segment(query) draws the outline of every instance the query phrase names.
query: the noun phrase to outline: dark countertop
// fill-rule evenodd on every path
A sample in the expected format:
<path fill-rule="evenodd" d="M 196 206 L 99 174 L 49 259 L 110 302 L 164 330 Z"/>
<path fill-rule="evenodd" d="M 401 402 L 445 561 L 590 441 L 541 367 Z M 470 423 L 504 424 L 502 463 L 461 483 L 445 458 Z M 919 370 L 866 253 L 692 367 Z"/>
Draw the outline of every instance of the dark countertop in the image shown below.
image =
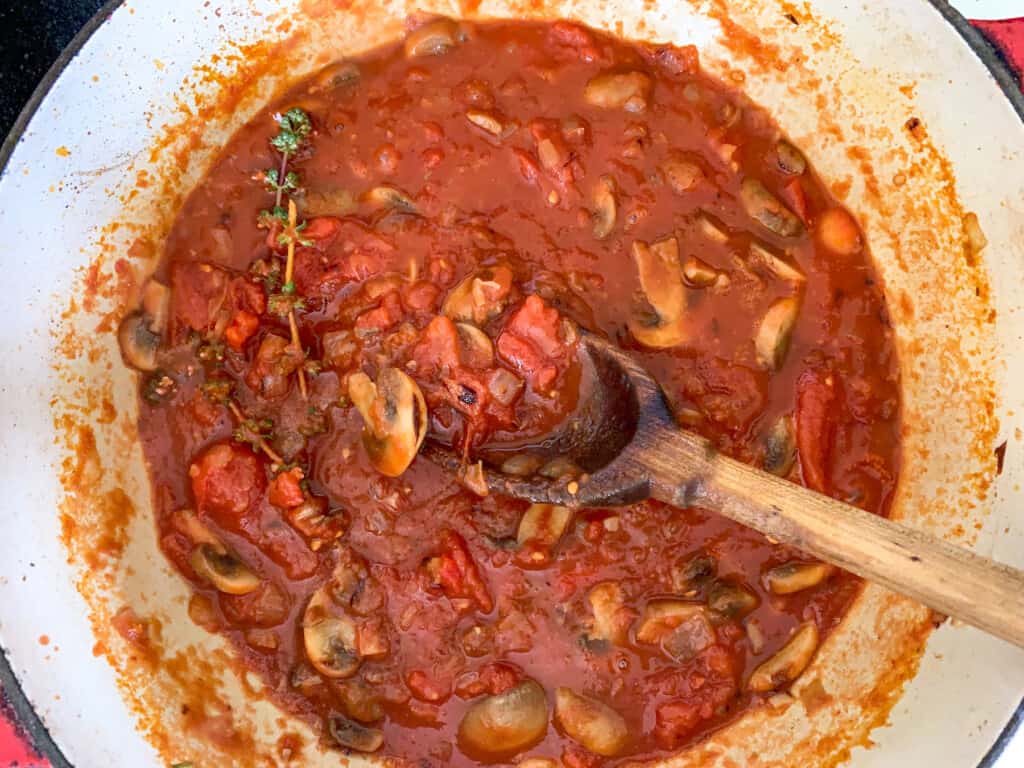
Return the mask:
<path fill-rule="evenodd" d="M 6 136 L 17 116 L 39 82 L 61 51 L 91 16 L 104 4 L 106 0 L 13 0 L 0 4 L 0 140 Z"/>

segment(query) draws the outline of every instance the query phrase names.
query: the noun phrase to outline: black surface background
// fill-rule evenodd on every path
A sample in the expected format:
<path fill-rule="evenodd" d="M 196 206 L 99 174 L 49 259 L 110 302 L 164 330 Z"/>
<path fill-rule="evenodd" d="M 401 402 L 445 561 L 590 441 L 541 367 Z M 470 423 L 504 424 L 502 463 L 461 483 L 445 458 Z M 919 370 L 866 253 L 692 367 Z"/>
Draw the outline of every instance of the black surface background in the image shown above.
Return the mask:
<path fill-rule="evenodd" d="M 105 0 L 0 0 L 0 141 L 8 133 L 14 121 L 38 83 L 62 50 L 91 16 L 104 4 Z"/>

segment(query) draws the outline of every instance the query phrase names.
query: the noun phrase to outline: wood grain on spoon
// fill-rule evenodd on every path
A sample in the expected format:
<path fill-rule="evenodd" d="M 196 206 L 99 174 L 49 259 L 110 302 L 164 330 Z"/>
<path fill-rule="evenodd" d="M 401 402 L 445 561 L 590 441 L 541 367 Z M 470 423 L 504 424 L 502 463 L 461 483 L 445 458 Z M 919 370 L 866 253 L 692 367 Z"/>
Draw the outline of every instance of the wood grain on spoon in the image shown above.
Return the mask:
<path fill-rule="evenodd" d="M 650 497 L 679 507 L 704 506 L 778 541 L 886 587 L 1024 648 L 1024 572 L 991 560 L 925 532 L 861 510 L 725 456 L 702 437 L 679 428 L 672 418 L 662 393 L 652 377 L 624 352 L 592 334 L 584 334 L 582 360 L 587 391 L 576 414 L 555 436 L 529 449 L 546 457 L 567 457 L 585 472 L 579 477 L 552 481 L 536 477 L 515 477 L 490 469 L 485 474 L 491 490 L 536 502 L 592 507 L 625 505 Z M 427 452 L 435 461 L 454 466 L 459 460 L 446 450 L 431 445 Z M 500 462 L 501 451 L 491 450 L 491 463 Z"/>

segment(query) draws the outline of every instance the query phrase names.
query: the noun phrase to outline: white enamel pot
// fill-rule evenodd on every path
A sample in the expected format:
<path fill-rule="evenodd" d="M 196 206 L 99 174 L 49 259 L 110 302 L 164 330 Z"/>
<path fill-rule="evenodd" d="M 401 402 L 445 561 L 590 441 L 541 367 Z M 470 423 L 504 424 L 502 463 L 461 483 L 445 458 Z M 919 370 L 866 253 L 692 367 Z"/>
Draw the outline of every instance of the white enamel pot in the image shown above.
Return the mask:
<path fill-rule="evenodd" d="M 313 735 L 262 699 L 258 681 L 236 673 L 222 643 L 187 618 L 186 588 L 156 549 L 148 486 L 136 438 L 133 375 L 122 366 L 111 330 L 159 256 L 160 244 L 178 204 L 225 138 L 284 80 L 397 35 L 410 4 L 386 0 L 179 0 L 110 4 L 79 36 L 37 93 L 0 154 L 0 214 L 5 288 L 0 294 L 0 639 L 5 655 L 0 680 L 54 766 L 157 768 L 188 759 L 198 765 L 339 765 L 337 753 L 318 753 Z M 736 82 L 771 111 L 863 223 L 884 280 L 901 356 L 905 420 L 903 470 L 894 515 L 1010 563 L 1024 567 L 1024 159 L 1024 99 L 985 44 L 943 0 L 813 0 L 798 7 L 779 0 L 540 0 L 485 0 L 480 4 L 425 0 L 414 6 L 451 15 L 513 17 L 568 16 L 633 37 L 698 44 L 706 70 Z M 788 697 L 757 710 L 667 764 L 682 766 L 1018 767 L 1024 762 L 1013 746 L 1024 688 L 1024 653 L 969 628 L 943 623 L 914 603 L 869 586 Z M 147 623 L 159 643 L 140 651 L 111 629 L 111 618 L 127 607 Z M 289 762 L 273 745 L 283 731 L 302 734 L 307 746 Z M 969 213 L 975 213 L 988 245 L 982 250 Z M 996 447 L 1006 443 L 999 473 Z"/>

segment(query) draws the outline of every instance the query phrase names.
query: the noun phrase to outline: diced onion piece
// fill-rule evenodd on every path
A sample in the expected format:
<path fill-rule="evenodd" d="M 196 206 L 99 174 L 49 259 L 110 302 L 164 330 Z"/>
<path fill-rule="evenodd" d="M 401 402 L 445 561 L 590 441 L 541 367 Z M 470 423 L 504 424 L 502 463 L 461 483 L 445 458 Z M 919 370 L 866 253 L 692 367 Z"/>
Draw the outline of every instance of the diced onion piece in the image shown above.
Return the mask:
<path fill-rule="evenodd" d="M 627 635 L 630 616 L 625 607 L 623 594 L 620 586 L 614 582 L 606 581 L 595 585 L 587 595 L 593 618 L 591 629 L 589 636 L 593 639 L 601 640 L 620 645 L 624 643 Z"/>
<path fill-rule="evenodd" d="M 468 490 L 480 497 L 485 497 L 489 495 L 489 488 L 483 468 L 482 460 L 475 463 L 462 465 L 459 469 L 457 475 L 459 482 Z"/>
<path fill-rule="evenodd" d="M 786 297 L 777 300 L 771 305 L 760 323 L 755 340 L 755 350 L 758 363 L 765 367 L 774 370 L 780 367 L 787 351 L 792 331 L 799 309 L 799 300 L 794 297 Z"/>
<path fill-rule="evenodd" d="M 727 231 L 705 214 L 701 214 L 697 220 L 698 227 L 703 235 L 713 242 L 723 244 L 729 241 L 729 235 Z"/>
<path fill-rule="evenodd" d="M 638 71 L 603 73 L 589 80 L 584 90 L 584 101 L 593 106 L 609 109 L 624 109 L 630 112 L 644 112 L 647 108 L 653 87 L 653 81 L 649 75 Z"/>
<path fill-rule="evenodd" d="M 149 329 L 155 334 L 160 335 L 164 332 L 169 315 L 170 291 L 164 284 L 154 279 L 149 279 L 145 284 L 142 295 L 142 308 L 144 313 L 149 319 Z"/>
<path fill-rule="evenodd" d="M 471 752 L 487 756 L 505 756 L 519 752 L 540 741 L 546 733 L 548 725 L 548 702 L 543 688 L 534 680 L 526 680 L 502 693 L 486 697 L 469 708 L 459 725 L 458 734 L 460 745 L 469 748 Z"/>
<path fill-rule="evenodd" d="M 678 156 L 674 156 L 667 159 L 661 164 L 660 168 L 673 192 L 679 195 L 684 195 L 693 189 L 704 177 L 704 173 L 700 166 L 695 163 Z"/>
<path fill-rule="evenodd" d="M 825 563 L 812 563 L 790 562 L 771 569 L 765 573 L 764 580 L 766 587 L 773 593 L 779 595 L 791 594 L 811 588 L 820 584 L 829 579 L 836 571 L 836 567 Z"/>
<path fill-rule="evenodd" d="M 529 541 L 535 541 L 550 547 L 554 546 L 561 538 L 565 531 L 572 516 L 572 511 L 566 507 L 557 505 L 534 503 L 527 509 L 520 521 L 517 534 L 517 541 L 520 546 Z"/>
<path fill-rule="evenodd" d="M 747 683 L 747 689 L 757 692 L 767 692 L 779 689 L 795 681 L 810 663 L 819 643 L 819 635 L 817 627 L 814 622 L 805 622 L 797 631 L 785 646 L 773 656 L 755 669 Z"/>
<path fill-rule="evenodd" d="M 977 258 L 987 246 L 988 242 L 987 238 L 981 228 L 978 217 L 975 213 L 971 212 L 964 215 L 963 221 L 964 229 L 967 239 L 967 245 L 969 253 L 973 258 Z"/>
<path fill-rule="evenodd" d="M 361 75 L 359 68 L 354 62 L 342 60 L 327 65 L 314 76 L 312 91 L 331 90 L 358 81 Z"/>
<path fill-rule="evenodd" d="M 568 688 L 560 687 L 555 691 L 555 720 L 568 736 L 591 752 L 602 756 L 611 757 L 621 753 L 629 742 L 629 729 L 623 717 L 609 706 L 594 698 L 577 694 Z"/>
<path fill-rule="evenodd" d="M 511 405 L 525 389 L 525 382 L 514 374 L 503 368 L 497 368 L 490 375 L 488 382 L 488 390 L 495 401 L 505 406 Z"/>
<path fill-rule="evenodd" d="M 797 268 L 756 242 L 750 243 L 749 252 L 750 258 L 753 264 L 760 267 L 774 277 L 786 281 L 798 284 L 805 282 L 805 275 Z"/>

